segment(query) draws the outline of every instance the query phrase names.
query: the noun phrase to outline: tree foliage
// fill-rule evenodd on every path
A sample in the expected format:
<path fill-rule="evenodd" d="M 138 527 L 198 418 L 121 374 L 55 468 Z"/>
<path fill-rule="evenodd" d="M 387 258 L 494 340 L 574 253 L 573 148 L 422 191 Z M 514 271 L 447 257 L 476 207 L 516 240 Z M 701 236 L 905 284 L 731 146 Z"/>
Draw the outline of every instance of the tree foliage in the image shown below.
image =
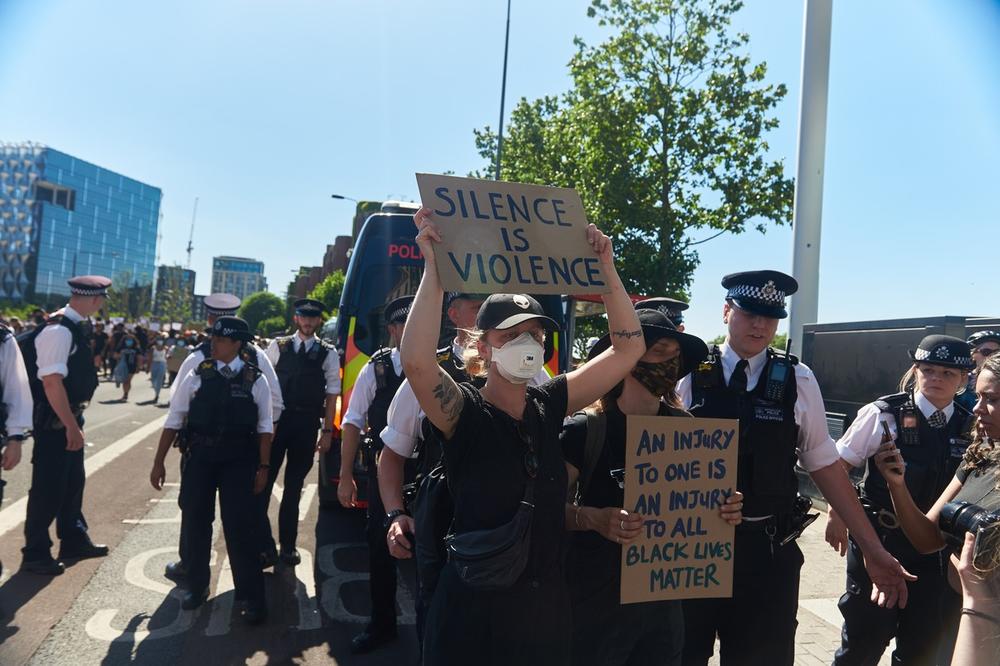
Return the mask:
<path fill-rule="evenodd" d="M 192 315 L 192 294 L 186 289 L 182 279 L 182 270 L 179 265 L 175 265 L 173 270 L 167 272 L 161 282 L 162 288 L 158 289 L 154 301 L 154 312 L 157 316 L 170 322 L 188 322 Z"/>
<path fill-rule="evenodd" d="M 268 337 L 273 337 L 285 333 L 288 329 L 288 323 L 285 317 L 281 315 L 282 316 L 270 317 L 259 322 L 256 328 L 258 334 Z"/>
<path fill-rule="evenodd" d="M 336 270 L 328 275 L 308 294 L 308 298 L 316 299 L 324 304 L 324 310 L 329 313 L 335 313 L 338 311 L 345 280 L 344 272 L 340 270 Z"/>
<path fill-rule="evenodd" d="M 267 291 L 263 291 L 252 294 L 244 299 L 239 310 L 239 316 L 246 320 L 251 330 L 261 334 L 267 334 L 259 328 L 262 321 L 277 317 L 281 318 L 286 324 L 284 302 L 277 296 Z"/>
<path fill-rule="evenodd" d="M 765 232 L 768 221 L 781 224 L 791 221 L 793 182 L 785 177 L 782 160 L 768 160 L 765 135 L 779 124 L 771 112 L 786 93 L 785 85 L 766 83 L 766 63 L 753 64 L 747 52 L 750 36 L 731 31 L 731 18 L 743 5 L 737 0 L 592 0 L 587 13 L 612 32 L 604 42 L 592 47 L 579 38 L 569 67 L 573 85 L 566 94 L 529 101 L 522 98 L 511 114 L 509 134 L 505 135 L 501 179 L 573 187 L 580 192 L 588 216 L 614 239 L 622 279 L 630 291 L 645 294 L 684 296 L 699 260 L 695 244 L 724 232 L 741 233 L 749 227 Z M 497 135 L 487 127 L 475 133 L 477 149 L 485 159 L 494 159 Z"/>

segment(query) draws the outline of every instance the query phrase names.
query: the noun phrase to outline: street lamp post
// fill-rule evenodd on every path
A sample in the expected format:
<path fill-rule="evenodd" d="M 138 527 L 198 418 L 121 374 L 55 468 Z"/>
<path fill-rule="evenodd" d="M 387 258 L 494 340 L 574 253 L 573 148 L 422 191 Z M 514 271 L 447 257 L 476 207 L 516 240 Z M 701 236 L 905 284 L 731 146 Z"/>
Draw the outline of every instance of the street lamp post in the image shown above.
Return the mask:
<path fill-rule="evenodd" d="M 358 200 L 344 195 L 338 194 L 331 194 L 331 198 L 341 200 L 346 200 L 356 203 L 360 202 Z"/>
<path fill-rule="evenodd" d="M 506 87 L 509 42 L 510 22 L 511 0 L 507 1 L 507 11 L 505 41 L 500 108 L 498 139 L 495 170 L 495 179 L 500 181 L 503 133 L 505 91 Z"/>

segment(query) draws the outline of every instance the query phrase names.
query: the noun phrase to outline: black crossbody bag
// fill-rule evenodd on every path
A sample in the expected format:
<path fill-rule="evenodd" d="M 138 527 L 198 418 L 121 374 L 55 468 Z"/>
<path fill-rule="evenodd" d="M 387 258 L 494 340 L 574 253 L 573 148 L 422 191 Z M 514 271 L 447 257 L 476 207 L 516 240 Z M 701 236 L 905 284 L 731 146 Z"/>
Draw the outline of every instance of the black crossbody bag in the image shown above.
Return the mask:
<path fill-rule="evenodd" d="M 518 435 L 525 446 L 524 465 L 528 478 L 524 496 L 511 521 L 497 528 L 450 534 L 446 537 L 449 558 L 455 565 L 460 579 L 472 588 L 484 591 L 510 588 L 520 577 L 526 568 L 531 548 L 531 530 L 534 506 L 534 493 L 539 463 L 534 444 L 535 436 L 538 431 L 537 407 L 530 398 L 528 404 L 533 406 L 525 411 L 531 422 L 531 432 L 525 432 L 523 421 L 518 424 Z"/>

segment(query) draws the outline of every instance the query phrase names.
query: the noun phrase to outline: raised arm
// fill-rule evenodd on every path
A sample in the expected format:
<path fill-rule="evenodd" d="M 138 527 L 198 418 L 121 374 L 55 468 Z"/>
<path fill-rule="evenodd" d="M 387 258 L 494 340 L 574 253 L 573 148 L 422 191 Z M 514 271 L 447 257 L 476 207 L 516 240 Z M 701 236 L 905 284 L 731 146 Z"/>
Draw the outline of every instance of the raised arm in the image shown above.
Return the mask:
<path fill-rule="evenodd" d="M 646 350 L 642 329 L 632 302 L 617 272 L 614 262 L 612 243 L 608 237 L 591 224 L 587 229 L 588 240 L 599 258 L 611 291 L 602 296 L 607 314 L 612 346 L 592 361 L 567 374 L 567 386 L 568 398 L 567 415 L 573 414 L 606 393 L 626 376 Z"/>
<path fill-rule="evenodd" d="M 439 367 L 436 356 L 437 342 L 439 337 L 443 291 L 436 269 L 434 245 L 441 240 L 440 233 L 430 219 L 433 213 L 427 208 L 421 208 L 413 217 L 418 230 L 416 241 L 422 252 L 425 263 L 423 275 L 409 313 L 400 346 L 400 355 L 405 374 L 420 406 L 430 421 L 449 439 L 453 433 L 464 403 L 462 395 L 455 381 Z"/>

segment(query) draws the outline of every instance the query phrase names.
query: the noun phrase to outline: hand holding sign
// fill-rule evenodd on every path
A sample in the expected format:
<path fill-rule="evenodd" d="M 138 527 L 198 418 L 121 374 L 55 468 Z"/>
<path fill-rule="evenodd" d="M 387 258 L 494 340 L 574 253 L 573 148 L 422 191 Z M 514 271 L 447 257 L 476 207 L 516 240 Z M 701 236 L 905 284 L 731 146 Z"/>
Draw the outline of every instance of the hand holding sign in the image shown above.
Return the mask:
<path fill-rule="evenodd" d="M 430 209 L 414 216 L 419 228 L 431 217 L 438 236 L 424 235 L 437 241 L 436 267 L 444 290 L 481 293 L 498 292 L 556 294 L 602 294 L 611 291 L 605 274 L 613 270 L 613 255 L 610 240 L 592 225 L 588 225 L 579 196 L 573 189 L 423 174 L 416 174 L 423 205 Z"/>

